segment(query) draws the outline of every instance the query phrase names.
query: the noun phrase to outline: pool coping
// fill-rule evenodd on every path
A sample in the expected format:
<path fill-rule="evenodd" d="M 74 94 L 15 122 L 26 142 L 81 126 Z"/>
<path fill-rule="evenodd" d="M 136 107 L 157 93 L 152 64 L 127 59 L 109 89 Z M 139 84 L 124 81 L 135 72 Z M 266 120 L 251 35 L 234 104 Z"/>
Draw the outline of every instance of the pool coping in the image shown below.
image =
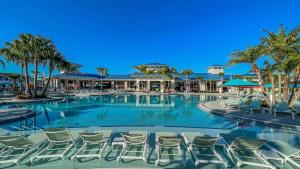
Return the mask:
<path fill-rule="evenodd" d="M 267 121 L 259 119 L 247 117 L 244 117 L 237 115 L 229 113 L 225 113 L 219 110 L 215 110 L 208 108 L 210 107 L 205 106 L 206 103 L 209 103 L 207 102 L 203 102 L 197 105 L 198 109 L 203 110 L 205 112 L 221 116 L 231 119 L 237 118 L 257 122 L 264 125 L 271 125 L 279 127 L 283 127 L 282 126 L 296 129 L 300 129 L 300 125 L 287 124 L 283 123 L 275 122 L 271 121 Z M 230 117 L 228 116 L 229 114 L 230 116 Z"/>

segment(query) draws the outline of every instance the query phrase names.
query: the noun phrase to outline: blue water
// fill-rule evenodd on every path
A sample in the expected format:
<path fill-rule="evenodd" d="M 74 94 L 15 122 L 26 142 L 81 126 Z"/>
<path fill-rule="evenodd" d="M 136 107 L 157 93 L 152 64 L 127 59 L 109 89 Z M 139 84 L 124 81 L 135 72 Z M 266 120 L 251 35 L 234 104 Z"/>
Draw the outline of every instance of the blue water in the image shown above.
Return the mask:
<path fill-rule="evenodd" d="M 233 122 L 225 118 L 209 114 L 198 109 L 197 106 L 200 102 L 210 100 L 216 100 L 218 96 L 192 95 L 150 95 L 108 95 L 104 96 L 94 96 L 81 98 L 79 97 L 70 97 L 65 100 L 67 101 L 59 102 L 40 103 L 17 105 L 20 106 L 27 107 L 37 111 L 38 115 L 22 122 L 23 121 L 14 122 L 4 125 L 18 125 L 21 123 L 24 125 L 29 125 L 31 123 L 39 127 L 76 127 L 99 126 L 167 126 L 190 127 L 221 128 L 226 128 L 233 125 Z"/>
<path fill-rule="evenodd" d="M 276 128 L 269 126 L 264 126 L 253 123 L 248 123 L 241 126 L 236 126 L 237 122 L 223 117 L 214 115 L 204 112 L 197 108 L 198 104 L 203 101 L 212 101 L 220 98 L 216 96 L 198 95 L 173 95 L 169 96 L 163 95 L 155 95 L 151 96 L 147 95 L 108 95 L 104 96 L 94 96 L 82 98 L 78 97 L 71 97 L 65 98 L 65 101 L 41 103 L 8 105 L 3 106 L 0 108 L 17 107 L 26 107 L 38 112 L 35 116 L 0 125 L 0 127 L 5 129 L 14 130 L 14 126 L 22 128 L 26 127 L 31 128 L 34 126 L 38 128 L 67 127 L 79 127 L 102 126 L 116 127 L 131 126 L 164 126 L 171 127 L 194 128 L 197 130 L 202 128 L 223 129 L 236 136 L 247 136 L 255 138 L 261 138 L 269 140 L 282 140 L 294 144 L 300 145 L 300 139 L 299 132 L 291 129 L 280 128 Z"/>

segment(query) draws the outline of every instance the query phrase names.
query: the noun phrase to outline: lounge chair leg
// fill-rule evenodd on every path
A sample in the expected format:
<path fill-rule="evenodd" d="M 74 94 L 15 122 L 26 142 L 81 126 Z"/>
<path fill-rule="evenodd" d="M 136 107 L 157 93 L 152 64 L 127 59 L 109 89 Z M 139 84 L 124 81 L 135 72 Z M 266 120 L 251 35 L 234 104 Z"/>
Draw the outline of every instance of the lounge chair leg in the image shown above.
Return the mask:
<path fill-rule="evenodd" d="M 159 164 L 159 160 L 156 160 L 155 163 L 155 165 L 158 165 Z"/>

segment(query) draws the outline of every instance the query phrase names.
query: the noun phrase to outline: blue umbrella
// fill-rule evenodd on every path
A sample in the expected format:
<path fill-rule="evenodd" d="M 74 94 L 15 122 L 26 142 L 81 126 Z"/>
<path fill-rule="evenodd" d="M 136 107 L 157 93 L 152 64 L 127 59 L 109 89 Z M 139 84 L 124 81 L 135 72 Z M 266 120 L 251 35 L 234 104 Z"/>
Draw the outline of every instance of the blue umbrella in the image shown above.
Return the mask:
<path fill-rule="evenodd" d="M 223 84 L 224 87 L 237 87 L 246 88 L 256 87 L 260 86 L 256 83 L 255 83 L 248 81 L 240 79 L 235 79 L 231 80 Z"/>

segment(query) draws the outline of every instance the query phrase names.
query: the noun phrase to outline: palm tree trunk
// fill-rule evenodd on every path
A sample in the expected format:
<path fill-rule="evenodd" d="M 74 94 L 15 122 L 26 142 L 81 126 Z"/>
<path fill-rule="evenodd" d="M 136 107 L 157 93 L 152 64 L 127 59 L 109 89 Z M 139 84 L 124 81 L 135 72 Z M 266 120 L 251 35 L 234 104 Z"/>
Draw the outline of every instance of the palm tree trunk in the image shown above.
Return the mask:
<path fill-rule="evenodd" d="M 290 79 L 289 74 L 287 71 L 284 79 L 284 99 L 287 100 L 288 98 L 289 84 Z"/>
<path fill-rule="evenodd" d="M 278 69 L 278 93 L 280 101 L 282 101 L 282 83 L 281 85 L 282 81 L 282 76 L 281 69 Z"/>
<path fill-rule="evenodd" d="M 21 64 L 21 68 L 20 72 L 21 70 L 20 75 L 20 89 L 19 89 L 21 94 L 22 94 L 22 90 L 23 80 L 23 74 L 24 66 L 22 62 Z"/>
<path fill-rule="evenodd" d="M 38 71 L 38 67 L 37 58 L 35 55 L 34 60 L 34 82 L 33 86 L 34 90 L 33 94 L 34 98 L 37 94 L 37 85 Z"/>
<path fill-rule="evenodd" d="M 252 67 L 254 71 L 258 77 L 258 81 L 261 89 L 264 96 L 265 100 L 269 106 L 269 100 L 264 86 L 264 82 L 260 71 L 257 65 L 256 64 L 252 64 Z"/>
<path fill-rule="evenodd" d="M 25 76 L 26 90 L 26 94 L 27 94 L 31 95 L 31 91 L 29 81 L 28 65 L 28 64 L 29 63 L 24 63 L 25 67 Z"/>
<path fill-rule="evenodd" d="M 50 83 L 53 71 L 53 68 L 50 68 L 49 72 L 49 76 L 48 76 L 46 84 L 44 89 L 42 93 L 42 96 L 46 96 L 45 95 L 48 89 L 48 87 Z"/>
<path fill-rule="evenodd" d="M 295 90 L 299 90 L 296 88 L 298 83 L 299 83 L 300 67 L 300 66 L 297 66 L 294 70 L 294 83 L 292 88 L 290 98 L 289 96 L 288 103 L 290 107 L 293 103 L 293 100 L 296 100 L 293 98 L 297 95 L 294 93 L 298 92 Z"/>
<path fill-rule="evenodd" d="M 273 112 L 273 108 L 275 104 L 275 98 L 276 100 L 275 95 L 275 81 L 274 76 L 272 73 L 270 76 L 272 86 L 271 90 L 272 96 L 272 104 L 271 102 L 272 107 L 271 108 Z"/>

